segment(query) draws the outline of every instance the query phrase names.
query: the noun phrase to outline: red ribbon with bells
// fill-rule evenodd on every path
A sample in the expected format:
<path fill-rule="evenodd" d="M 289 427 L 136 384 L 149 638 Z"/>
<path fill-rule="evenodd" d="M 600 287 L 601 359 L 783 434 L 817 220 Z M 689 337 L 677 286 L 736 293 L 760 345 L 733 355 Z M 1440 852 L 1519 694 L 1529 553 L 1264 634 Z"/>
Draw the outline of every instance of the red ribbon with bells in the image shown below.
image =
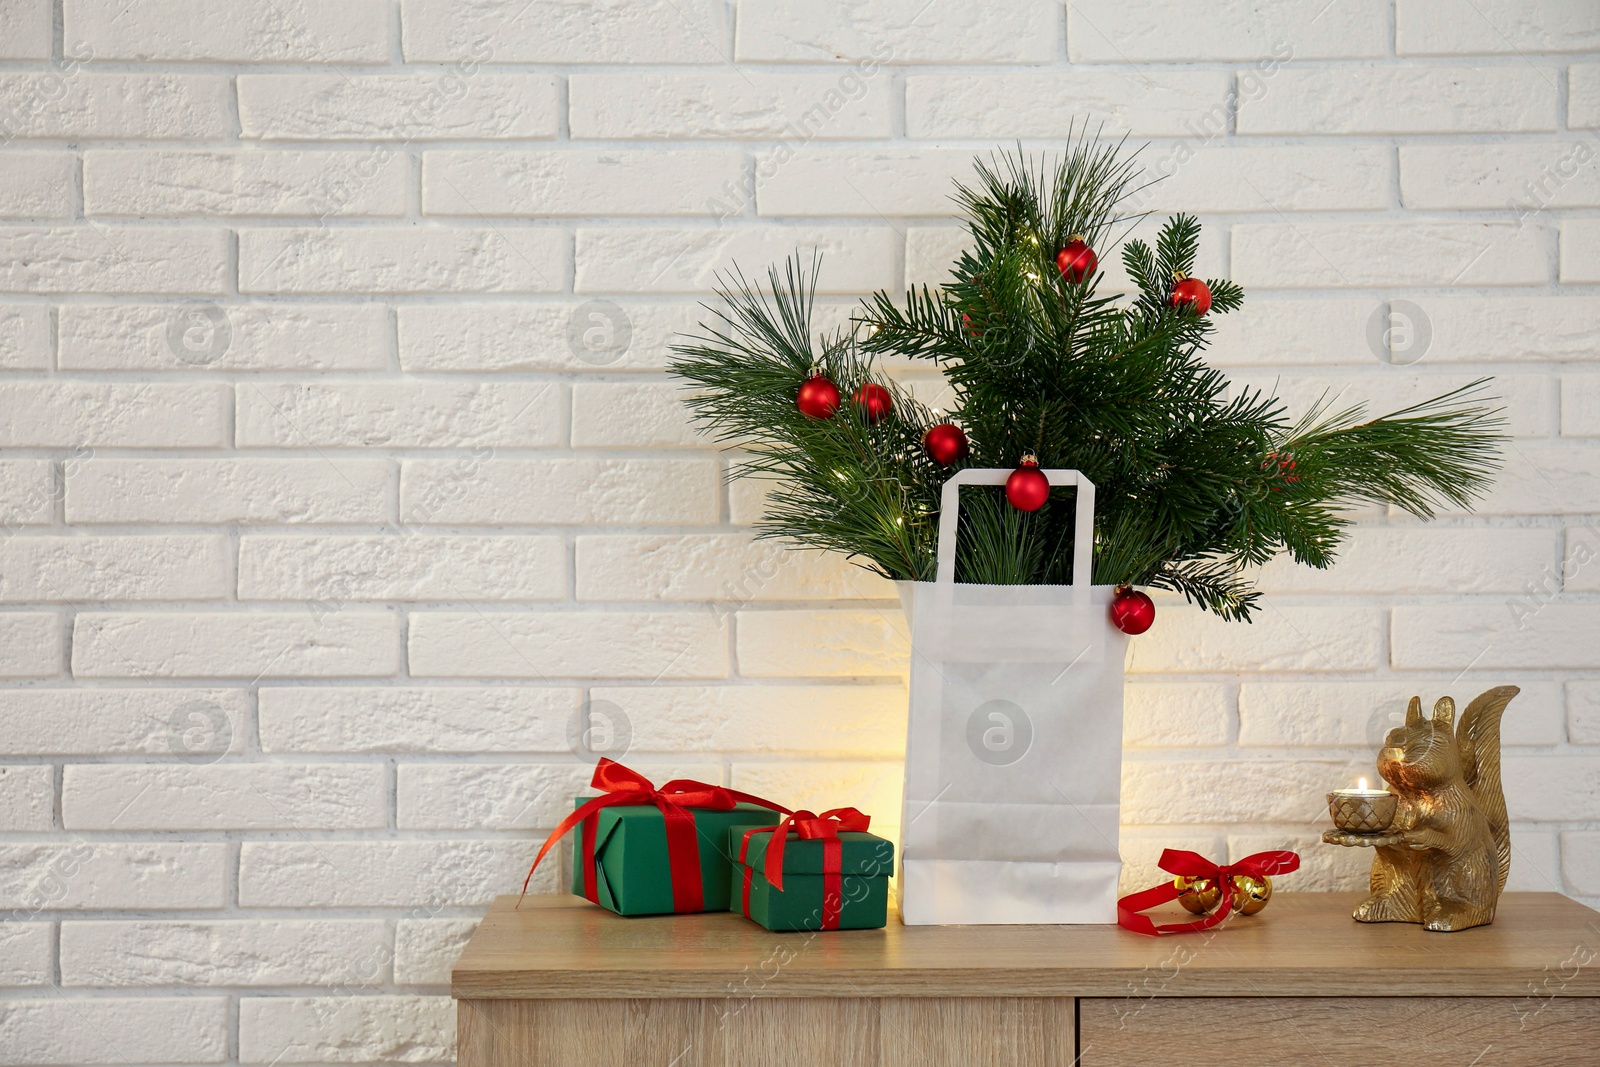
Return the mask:
<path fill-rule="evenodd" d="M 1191 851 L 1165 849 L 1157 866 L 1170 873 L 1190 878 L 1213 878 L 1220 890 L 1220 900 L 1212 912 L 1198 920 L 1157 926 L 1151 919 L 1138 913 L 1177 899 L 1182 892 L 1173 881 L 1118 899 L 1118 925 L 1128 930 L 1154 936 L 1164 933 L 1182 933 L 1206 930 L 1221 924 L 1231 913 L 1234 889 L 1233 875 L 1246 875 L 1257 878 L 1292 872 L 1300 866 L 1300 858 L 1296 852 L 1284 850 L 1266 851 L 1248 856 L 1232 864 L 1218 865 Z"/>
<path fill-rule="evenodd" d="M 740 800 L 785 813 L 790 809 L 747 793 L 692 780 L 671 780 L 658 789 L 645 776 L 603 756 L 597 765 L 590 786 L 604 791 L 604 795 L 590 799 L 565 818 L 544 842 L 521 889 L 524 896 L 535 869 L 545 856 L 572 828 L 582 823 L 581 849 L 584 897 L 598 904 L 596 842 L 599 811 L 609 806 L 654 804 L 663 814 L 675 912 L 697 912 L 703 910 L 703 887 L 698 838 L 693 810 L 732 810 Z"/>
<path fill-rule="evenodd" d="M 742 910 L 745 917 L 750 918 L 750 898 L 753 875 L 747 861 L 751 838 L 756 834 L 769 833 L 773 835 L 766 852 L 763 873 L 775 890 L 783 891 L 783 852 L 789 833 L 793 832 L 802 840 L 822 840 L 824 885 L 821 930 L 832 930 L 838 927 L 842 905 L 842 843 L 837 835 L 842 831 L 866 832 L 870 824 L 870 817 L 851 807 L 828 810 L 818 815 L 805 810 L 793 812 L 775 826 L 751 828 L 742 839 L 739 859 L 743 867 Z"/>

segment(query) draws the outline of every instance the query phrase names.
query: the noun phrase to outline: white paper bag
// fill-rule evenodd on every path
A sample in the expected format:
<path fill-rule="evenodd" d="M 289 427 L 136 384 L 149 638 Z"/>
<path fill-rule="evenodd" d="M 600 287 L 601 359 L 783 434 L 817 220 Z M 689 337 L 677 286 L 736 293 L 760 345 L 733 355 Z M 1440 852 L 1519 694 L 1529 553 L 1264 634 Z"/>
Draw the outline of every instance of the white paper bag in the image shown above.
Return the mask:
<path fill-rule="evenodd" d="M 961 470 L 943 486 L 936 582 L 898 583 L 912 633 L 909 718 L 900 869 L 900 907 L 905 924 L 1114 923 L 1120 865 L 1118 842 L 1125 636 L 1108 621 L 1112 586 L 1090 587 L 1094 486 L 1076 471 L 1046 470 L 1051 485 L 1077 485 L 1072 586 L 954 584 L 959 486 L 1004 484 L 1010 470 Z"/>

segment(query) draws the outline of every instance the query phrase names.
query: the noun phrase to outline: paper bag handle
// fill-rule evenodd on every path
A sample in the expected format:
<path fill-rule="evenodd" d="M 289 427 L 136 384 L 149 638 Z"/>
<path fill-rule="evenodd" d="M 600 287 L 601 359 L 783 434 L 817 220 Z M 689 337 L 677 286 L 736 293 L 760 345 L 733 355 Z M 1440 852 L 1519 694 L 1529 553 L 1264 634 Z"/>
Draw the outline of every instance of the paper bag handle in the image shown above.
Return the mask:
<path fill-rule="evenodd" d="M 976 469 L 969 468 L 958 472 L 943 484 L 938 536 L 936 582 L 949 585 L 954 583 L 960 487 L 966 485 L 1003 485 L 1012 473 L 1011 469 L 990 468 Z M 1072 577 L 1073 587 L 1087 587 L 1091 581 L 1095 485 L 1077 470 L 1041 469 L 1051 486 L 1077 486 Z"/>

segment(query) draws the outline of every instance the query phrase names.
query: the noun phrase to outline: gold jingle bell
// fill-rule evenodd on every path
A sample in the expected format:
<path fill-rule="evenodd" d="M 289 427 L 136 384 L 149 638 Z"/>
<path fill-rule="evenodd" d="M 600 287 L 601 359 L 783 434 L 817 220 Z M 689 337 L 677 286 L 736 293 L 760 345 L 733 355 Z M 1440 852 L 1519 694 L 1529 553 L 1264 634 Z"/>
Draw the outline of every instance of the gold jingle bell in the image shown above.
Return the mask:
<path fill-rule="evenodd" d="M 1189 912 L 1199 915 L 1209 914 L 1220 902 L 1220 888 L 1214 879 L 1203 877 L 1192 878 L 1180 875 L 1174 878 L 1174 886 L 1179 892 L 1178 902 Z M 1265 908 L 1272 894 L 1271 878 L 1263 877 L 1258 879 L 1249 875 L 1237 874 L 1233 876 L 1234 888 L 1231 901 L 1231 910 L 1242 915 L 1255 915 Z"/>

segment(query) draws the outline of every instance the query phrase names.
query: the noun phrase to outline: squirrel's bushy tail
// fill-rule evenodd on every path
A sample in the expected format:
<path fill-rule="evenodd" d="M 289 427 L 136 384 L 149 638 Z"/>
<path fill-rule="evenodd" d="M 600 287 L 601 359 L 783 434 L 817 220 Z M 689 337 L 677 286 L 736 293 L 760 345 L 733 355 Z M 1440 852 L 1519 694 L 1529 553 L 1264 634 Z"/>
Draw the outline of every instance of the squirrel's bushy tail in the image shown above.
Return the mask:
<path fill-rule="evenodd" d="M 1508 685 L 1494 688 L 1482 693 L 1469 704 L 1459 720 L 1457 736 L 1466 781 L 1487 817 L 1495 842 L 1498 858 L 1498 887 L 1503 890 L 1509 872 L 1510 856 L 1508 815 L 1502 787 L 1500 753 L 1501 719 L 1506 706 L 1520 691 L 1519 687 Z"/>

